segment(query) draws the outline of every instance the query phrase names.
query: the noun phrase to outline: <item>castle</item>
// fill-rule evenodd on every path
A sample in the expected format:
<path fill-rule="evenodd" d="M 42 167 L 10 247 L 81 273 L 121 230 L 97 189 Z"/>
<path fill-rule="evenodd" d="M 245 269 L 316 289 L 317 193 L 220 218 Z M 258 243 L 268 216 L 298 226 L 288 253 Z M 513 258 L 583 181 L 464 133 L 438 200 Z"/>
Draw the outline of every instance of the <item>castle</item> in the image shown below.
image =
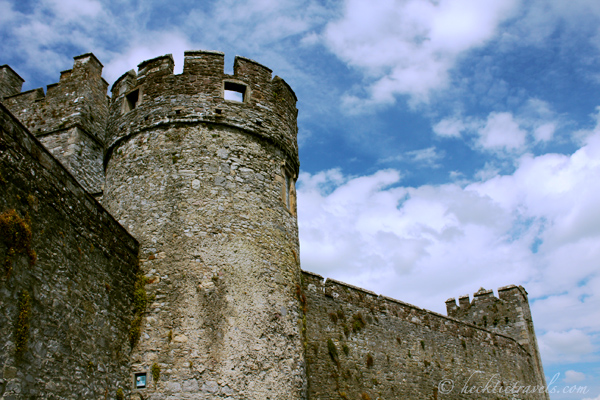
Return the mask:
<path fill-rule="evenodd" d="M 526 293 L 521 286 L 500 287 L 497 298 L 490 289 L 447 301 L 448 317 L 300 269 L 295 184 L 299 169 L 295 93 L 267 67 L 246 58 L 236 56 L 233 75 L 224 74 L 224 53 L 205 51 L 186 51 L 183 74 L 173 75 L 174 59 L 169 55 L 141 62 L 138 71 L 128 71 L 112 85 L 110 98 L 100 62 L 92 53 L 75 57 L 73 69 L 62 72 L 58 83 L 21 93 L 23 79 L 7 65 L 0 67 L 0 318 L 0 399 L 451 399 L 549 399 Z"/>

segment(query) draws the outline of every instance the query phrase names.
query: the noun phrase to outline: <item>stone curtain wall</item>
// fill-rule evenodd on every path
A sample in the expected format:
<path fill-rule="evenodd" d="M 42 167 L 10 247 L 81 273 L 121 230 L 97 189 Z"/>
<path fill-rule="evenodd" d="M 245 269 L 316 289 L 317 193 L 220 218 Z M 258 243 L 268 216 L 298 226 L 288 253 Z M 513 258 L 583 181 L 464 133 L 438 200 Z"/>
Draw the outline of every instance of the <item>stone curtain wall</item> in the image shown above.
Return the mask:
<path fill-rule="evenodd" d="M 15 94 L 0 100 L 52 153 L 78 180 L 81 185 L 92 194 L 100 194 L 104 178 L 103 163 L 105 135 L 108 113 L 108 99 L 106 95 L 108 84 L 101 76 L 103 66 L 92 53 L 74 57 L 73 69 L 61 72 L 60 82 L 47 86 L 47 94 L 40 88 L 20 93 L 20 86 Z M 17 79 L 9 68 L 2 68 L 0 86 L 11 84 L 14 89 Z"/>
<path fill-rule="evenodd" d="M 103 204 L 140 242 L 143 271 L 150 277 L 148 292 L 154 297 L 142 325 L 142 334 L 132 360 L 134 373 L 146 372 L 151 379 L 149 385 L 138 393 L 149 399 L 303 399 L 306 380 L 300 323 L 301 313 L 297 292 L 300 283 L 299 250 L 295 203 L 290 200 L 298 168 L 295 96 L 279 77 L 271 79 L 271 70 L 250 60 L 238 58 L 232 76 L 223 74 L 223 53 L 186 51 L 184 73 L 173 76 L 173 57 L 166 56 L 140 63 L 138 74 L 129 71 L 113 87 L 105 188 Z M 245 86 L 244 102 L 226 101 L 223 95 L 226 81 Z M 151 370 L 161 371 L 156 380 Z"/>
<path fill-rule="evenodd" d="M 303 294 L 306 300 L 306 351 L 308 382 L 308 398 L 321 400 L 336 399 L 510 399 L 512 395 L 498 392 L 515 384 L 523 386 L 531 385 L 544 387 L 537 375 L 535 362 L 526 349 L 510 337 L 499 334 L 398 301 L 377 295 L 371 292 L 332 280 L 323 281 L 321 276 L 303 272 Z M 520 399 L 547 399 L 547 394 L 518 394 Z M 492 383 L 487 393 L 483 389 L 488 381 Z M 497 392 L 491 393 L 497 382 Z"/>
<path fill-rule="evenodd" d="M 119 387 L 127 393 L 132 385 L 129 368 L 129 330 L 131 322 L 133 289 L 137 267 L 137 243 L 75 180 L 4 107 L 0 107 L 0 262 L 0 399 L 97 399 L 114 398 Z M 8 233 L 15 228 L 25 240 L 17 240 Z M 28 226 L 31 233 L 29 242 L 27 234 Z"/>

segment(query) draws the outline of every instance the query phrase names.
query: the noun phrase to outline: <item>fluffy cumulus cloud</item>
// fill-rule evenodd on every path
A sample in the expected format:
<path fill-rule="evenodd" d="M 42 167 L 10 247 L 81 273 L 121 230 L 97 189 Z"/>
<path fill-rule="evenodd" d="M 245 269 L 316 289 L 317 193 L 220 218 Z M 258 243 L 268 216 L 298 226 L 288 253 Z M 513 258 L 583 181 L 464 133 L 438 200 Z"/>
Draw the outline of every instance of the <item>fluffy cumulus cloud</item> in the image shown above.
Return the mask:
<path fill-rule="evenodd" d="M 598 266 L 600 255 L 600 191 L 596 190 L 600 183 L 600 130 L 590 131 L 582 147 L 571 155 L 549 154 L 539 156 L 525 155 L 518 160 L 516 170 L 510 175 L 493 175 L 484 180 L 464 185 L 450 184 L 434 186 L 402 187 L 402 174 L 395 170 L 383 170 L 368 176 L 347 176 L 336 169 L 312 175 L 304 173 L 298 178 L 299 216 L 303 268 L 442 312 L 446 298 L 474 292 L 481 286 L 493 288 L 512 283 L 525 285 L 530 293 L 537 328 L 542 334 L 539 339 L 545 362 L 591 360 L 599 345 L 595 332 L 600 332 L 600 270 Z"/>
<path fill-rule="evenodd" d="M 525 145 L 526 132 L 520 128 L 518 123 L 514 121 L 512 114 L 504 112 L 505 113 L 490 113 L 485 124 L 479 132 L 480 137 L 477 144 L 485 149 L 496 150 L 513 151 L 521 148 Z"/>
<path fill-rule="evenodd" d="M 435 123 L 432 128 L 435 135 L 442 139 L 455 138 L 466 139 L 473 149 L 505 157 L 512 157 L 520 155 L 531 150 L 534 146 L 547 143 L 555 139 L 555 131 L 561 124 L 560 119 L 547 103 L 538 99 L 532 98 L 514 112 L 490 112 L 486 118 L 464 117 L 457 115 L 445 118 Z"/>
<path fill-rule="evenodd" d="M 341 17 L 328 25 L 324 33 L 324 40 L 329 49 L 341 59 L 363 72 L 370 83 L 365 93 L 348 93 L 344 101 L 347 106 L 358 108 L 374 104 L 393 103 L 395 94 L 407 94 L 419 101 L 426 100 L 431 90 L 443 87 L 448 83 L 449 71 L 455 64 L 459 56 L 469 50 L 482 45 L 494 36 L 500 23 L 510 16 L 519 2 L 515 0 L 486 0 L 474 2 L 466 0 L 443 0 L 434 2 L 423 0 L 385 0 L 367 3 L 360 0 L 347 0 Z"/>
<path fill-rule="evenodd" d="M 426 103 L 440 90 L 464 85 L 465 79 L 491 77 L 493 82 L 480 82 L 474 86 L 489 84 L 488 95 L 506 96 L 507 85 L 495 72 L 488 76 L 482 71 L 475 71 L 470 78 L 460 75 L 459 70 L 482 61 L 471 58 L 473 52 L 491 44 L 495 53 L 501 54 L 509 49 L 521 48 L 525 52 L 537 47 L 558 49 L 564 55 L 574 53 L 576 47 L 589 48 L 589 56 L 582 59 L 579 73 L 590 74 L 586 67 L 597 56 L 600 49 L 600 30 L 597 21 L 600 16 L 600 3 L 594 0 L 576 0 L 568 2 L 557 0 L 487 0 L 474 2 L 467 0 L 383 0 L 367 3 L 360 0 L 345 0 L 342 11 L 336 19 L 327 23 L 318 40 L 311 34 L 309 43 L 323 42 L 329 50 L 349 66 L 362 74 L 363 84 L 351 87 L 343 97 L 344 108 L 354 112 L 371 111 L 378 106 L 392 105 L 400 94 L 408 96 L 412 105 Z M 540 140 L 545 140 L 552 130 L 550 126 L 538 132 Z"/>
<path fill-rule="evenodd" d="M 462 132 L 466 130 L 466 126 L 464 121 L 460 118 L 454 117 L 449 117 L 440 121 L 433 126 L 433 130 L 435 134 L 441 137 L 452 137 L 456 138 L 461 137 Z"/>

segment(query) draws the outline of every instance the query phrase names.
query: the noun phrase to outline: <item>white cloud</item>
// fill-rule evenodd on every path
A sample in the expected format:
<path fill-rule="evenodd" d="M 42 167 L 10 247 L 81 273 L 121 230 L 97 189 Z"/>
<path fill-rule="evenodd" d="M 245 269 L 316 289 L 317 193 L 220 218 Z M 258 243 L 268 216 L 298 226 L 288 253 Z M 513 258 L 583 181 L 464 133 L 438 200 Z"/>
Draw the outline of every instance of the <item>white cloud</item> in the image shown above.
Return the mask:
<path fill-rule="evenodd" d="M 194 36 L 198 33 L 202 34 L 201 40 L 207 42 L 219 42 L 234 43 L 238 41 L 252 52 L 260 51 L 261 47 L 274 44 L 286 38 L 294 35 L 307 34 L 319 23 L 323 21 L 323 15 L 327 13 L 326 9 L 311 1 L 269 0 L 250 1 L 240 0 L 226 0 L 214 3 L 208 11 L 198 8 L 190 11 L 189 16 L 185 21 L 185 31 Z"/>
<path fill-rule="evenodd" d="M 114 56 L 106 65 L 103 72 L 107 81 L 112 82 L 131 69 L 137 70 L 137 65 L 143 61 L 159 56 L 167 54 L 172 54 L 175 62 L 175 73 L 179 73 L 183 70 L 184 52 L 194 48 L 194 45 L 189 42 L 186 37 L 177 33 L 162 32 L 158 33 L 150 33 L 142 37 L 137 36 L 136 41 L 125 51 Z"/>
<path fill-rule="evenodd" d="M 439 150 L 434 146 L 432 146 L 427 148 L 409 151 L 403 153 L 397 156 L 389 157 L 382 160 L 379 162 L 383 163 L 395 161 L 401 161 L 408 162 L 432 168 L 439 168 L 438 160 L 439 161 L 444 158 L 444 152 Z"/>
<path fill-rule="evenodd" d="M 394 103 L 397 96 L 407 95 L 411 106 L 427 102 L 436 91 L 451 87 L 458 88 L 468 79 L 487 76 L 481 71 L 474 71 L 472 76 L 454 76 L 458 65 L 471 65 L 478 61 L 468 59 L 472 51 L 493 43 L 493 52 L 503 52 L 517 48 L 526 51 L 527 46 L 552 46 L 564 49 L 563 54 L 572 54 L 574 46 L 581 48 L 590 44 L 600 51 L 600 29 L 597 22 L 600 15 L 600 6 L 596 0 L 575 0 L 571 2 L 539 0 L 526 1 L 516 0 L 490 0 L 474 2 L 466 0 L 444 0 L 438 1 L 416 0 L 382 0 L 369 3 L 359 0 L 345 0 L 343 9 L 336 20 L 327 23 L 322 35 L 322 41 L 338 58 L 363 74 L 364 84 L 348 90 L 342 98 L 343 109 L 351 113 L 358 113 Z M 505 100 L 511 88 L 493 72 L 485 92 L 488 97 Z M 592 83 L 598 74 L 589 66 L 594 64 L 598 54 L 592 51 L 587 58 L 579 61 Z M 549 140 L 552 129 L 548 126 L 538 130 L 536 138 L 541 141 Z"/>
<path fill-rule="evenodd" d="M 549 154 L 538 156 L 526 155 L 518 159 L 514 173 L 502 176 L 490 170 L 482 181 L 469 184 L 448 184 L 435 186 L 405 187 L 401 185 L 402 175 L 396 170 L 383 170 L 369 176 L 350 177 L 336 170 L 313 175 L 302 173 L 298 185 L 299 220 L 303 268 L 444 313 L 443 300 L 484 287 L 493 288 L 512 283 L 525 285 L 531 296 L 535 323 L 538 332 L 548 332 L 539 338 L 545 363 L 588 360 L 597 347 L 595 332 L 600 332 L 600 282 L 600 212 L 597 206 L 600 201 L 600 132 L 587 137 L 585 144 L 571 155 Z"/>
<path fill-rule="evenodd" d="M 565 383 L 572 383 L 584 381 L 586 377 L 584 373 L 572 370 L 567 370 L 565 373 L 565 377 L 564 379 Z"/>
<path fill-rule="evenodd" d="M 527 265 L 513 261 L 519 252 L 525 260 L 528 252 L 526 244 L 513 243 L 506 233 L 510 228 L 508 216 L 490 199 L 455 185 L 444 185 L 439 187 L 397 188 L 390 186 L 398 183 L 400 176 L 396 171 L 387 170 L 368 177 L 348 178 L 340 177 L 338 170 L 334 174 L 337 184 L 329 184 L 329 191 L 321 191 L 312 181 L 323 178 L 322 174 L 315 177 L 302 173 L 299 185 L 299 211 L 303 268 L 372 288 L 376 285 L 383 293 L 440 310 L 444 308 L 442 303 L 434 304 L 430 297 L 443 291 L 447 298 L 458 293 L 447 293 L 449 287 L 462 292 L 472 290 L 473 280 L 477 281 L 476 285 L 490 286 L 501 280 L 503 284 L 528 278 Z"/>
<path fill-rule="evenodd" d="M 365 92 L 348 93 L 345 99 L 345 106 L 359 108 L 366 102 L 367 106 L 392 103 L 396 94 L 407 94 L 417 101 L 427 101 L 430 91 L 443 88 L 448 84 L 449 72 L 461 54 L 484 44 L 494 36 L 500 23 L 509 17 L 517 4 L 517 0 L 488 0 L 475 2 L 464 0 L 430 2 L 422 0 L 409 0 L 399 1 L 385 0 L 369 3 L 359 0 L 347 0 L 342 17 L 334 22 L 329 23 L 324 33 L 324 41 L 330 50 L 348 64 L 363 71 L 370 85 Z"/>
<path fill-rule="evenodd" d="M 556 130 L 556 123 L 546 123 L 535 128 L 533 135 L 538 142 L 546 142 L 550 141 L 553 137 L 554 133 Z"/>
<path fill-rule="evenodd" d="M 450 118 L 444 119 L 439 122 L 433 126 L 433 130 L 435 134 L 441 137 L 461 137 L 461 134 L 466 128 L 465 122 L 462 119 L 454 117 L 456 118 Z"/>
<path fill-rule="evenodd" d="M 525 146 L 526 132 L 520 129 L 519 125 L 513 118 L 512 113 L 491 113 L 488 117 L 485 125 L 478 131 L 479 137 L 478 144 L 483 148 L 487 150 L 498 151 L 506 151 L 510 152 L 520 150 Z"/>
<path fill-rule="evenodd" d="M 48 0 L 47 4 L 49 7 L 58 17 L 70 20 L 85 17 L 97 17 L 102 11 L 102 6 L 98 1 L 90 0 Z"/>
<path fill-rule="evenodd" d="M 594 0 L 574 0 L 567 2 L 556 0 L 552 1 L 542 0 L 531 0 L 523 3 L 523 12 L 511 32 L 510 40 L 517 41 L 528 44 L 536 44 L 540 45 L 559 29 L 571 31 L 585 32 L 585 36 L 592 39 L 599 31 L 596 18 L 600 17 L 600 6 L 598 2 Z"/>
<path fill-rule="evenodd" d="M 502 157 L 512 157 L 524 154 L 538 144 L 552 141 L 555 137 L 555 133 L 561 122 L 548 103 L 535 98 L 530 98 L 525 104 L 514 112 L 490 112 L 485 119 L 480 118 L 455 116 L 444 118 L 433 125 L 432 130 L 439 138 L 457 138 L 461 137 L 469 143 L 473 149 L 487 152 Z M 591 132 L 580 132 L 578 136 L 583 137 L 588 136 Z"/>
<path fill-rule="evenodd" d="M 96 0 L 41 0 L 32 8 L 18 12 L 7 0 L 0 0 L 0 33 L 4 39 L 0 45 L 0 54 L 7 58 L 21 60 L 19 65 L 10 64 L 26 78 L 30 76 L 46 77 L 40 81 L 53 82 L 58 78 L 57 72 L 72 67 L 72 56 L 86 52 L 93 52 L 105 65 L 105 76 L 109 82 L 135 67 L 143 60 L 172 52 L 176 62 L 176 72 L 182 70 L 183 51 L 198 49 L 228 51 L 228 58 L 238 54 L 253 58 L 272 67 L 277 67 L 277 74 L 286 78 L 297 75 L 307 86 L 314 80 L 308 73 L 300 71 L 284 54 L 289 50 L 284 41 L 294 36 L 299 40 L 324 22 L 324 16 L 330 11 L 313 1 L 229 0 L 199 5 L 182 11 L 176 7 L 165 8 L 157 21 L 156 4 L 144 2 L 138 4 L 103 2 Z M 69 56 L 65 57 L 57 49 L 71 48 Z"/>
<path fill-rule="evenodd" d="M 14 11 L 11 3 L 5 0 L 1 0 L 3 1 L 0 1 L 0 23 L 5 23 L 14 20 L 17 15 L 18 14 Z"/>

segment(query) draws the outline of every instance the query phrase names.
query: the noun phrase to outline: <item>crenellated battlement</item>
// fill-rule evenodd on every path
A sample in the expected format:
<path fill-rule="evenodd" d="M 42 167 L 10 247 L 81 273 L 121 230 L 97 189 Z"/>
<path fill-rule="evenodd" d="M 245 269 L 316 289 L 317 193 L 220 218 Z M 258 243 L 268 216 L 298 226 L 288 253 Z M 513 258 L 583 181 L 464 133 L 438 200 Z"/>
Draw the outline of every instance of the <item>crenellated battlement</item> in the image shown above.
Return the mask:
<path fill-rule="evenodd" d="M 493 291 L 480 288 L 474 295 L 473 301 L 469 302 L 469 295 L 460 296 L 458 307 L 454 298 L 450 298 L 446 302 L 448 316 L 500 333 L 511 336 L 529 351 L 537 365 L 538 371 L 542 371 L 541 361 L 526 290 L 521 286 L 509 285 L 498 288 L 498 297 L 494 296 Z M 543 379 L 541 372 L 539 379 Z"/>
<path fill-rule="evenodd" d="M 494 296 L 493 290 L 481 288 L 474 294 L 472 302 L 468 294 L 459 296 L 457 306 L 455 298 L 450 298 L 446 301 L 447 315 L 465 320 L 477 326 L 485 327 L 492 326 L 497 329 L 510 323 L 510 319 L 507 313 L 507 318 L 502 318 L 506 310 L 506 306 L 502 300 Z M 504 292 L 517 286 L 512 285 L 501 288 Z M 488 308 L 494 311 L 494 316 L 490 315 Z"/>
<path fill-rule="evenodd" d="M 97 194 L 101 193 L 104 179 L 102 165 L 106 127 L 108 114 L 107 83 L 101 76 L 103 67 L 99 60 L 91 53 L 74 57 L 73 68 L 61 72 L 59 82 L 48 85 L 45 93 L 41 87 L 21 93 L 23 80 L 10 69 L 2 68 L 2 85 L 9 85 L 3 90 L 5 95 L 2 102 L 53 154 L 78 180 L 90 193 Z"/>
<path fill-rule="evenodd" d="M 59 82 L 47 85 L 46 94 L 42 88 L 38 88 L 24 92 L 17 91 L 13 84 L 12 95 L 4 97 L 3 102 L 36 136 L 42 136 L 77 126 L 87 132 L 92 138 L 100 143 L 104 142 L 104 133 L 107 115 L 107 101 L 106 92 L 109 84 L 101 77 L 103 67 L 99 60 L 91 53 L 74 57 L 73 68 L 61 72 Z"/>
<path fill-rule="evenodd" d="M 469 295 L 461 295 L 458 299 L 458 307 L 455 298 L 449 298 L 446 302 L 447 312 L 449 316 L 456 317 L 487 328 L 491 325 L 496 329 L 500 326 L 510 324 L 511 319 L 515 322 L 515 318 L 510 317 L 510 305 L 515 302 L 523 303 L 527 301 L 527 294 L 523 286 L 510 285 L 498 288 L 498 297 L 494 296 L 493 290 L 481 288 L 475 293 L 471 302 Z M 488 309 L 493 310 L 493 317 L 488 311 Z"/>
<path fill-rule="evenodd" d="M 270 69 L 250 59 L 237 56 L 234 62 L 234 74 L 224 74 L 224 53 L 211 51 L 185 51 L 184 66 L 182 74 L 174 75 L 174 60 L 170 54 L 144 61 L 138 65 L 138 71 L 128 71 L 113 84 L 107 142 L 107 163 L 115 146 L 126 138 L 148 129 L 152 129 L 162 125 L 207 123 L 230 126 L 263 138 L 273 143 L 285 153 L 293 173 L 298 174 L 299 163 L 297 152 L 296 97 L 292 89 L 278 76 L 273 77 Z"/>

